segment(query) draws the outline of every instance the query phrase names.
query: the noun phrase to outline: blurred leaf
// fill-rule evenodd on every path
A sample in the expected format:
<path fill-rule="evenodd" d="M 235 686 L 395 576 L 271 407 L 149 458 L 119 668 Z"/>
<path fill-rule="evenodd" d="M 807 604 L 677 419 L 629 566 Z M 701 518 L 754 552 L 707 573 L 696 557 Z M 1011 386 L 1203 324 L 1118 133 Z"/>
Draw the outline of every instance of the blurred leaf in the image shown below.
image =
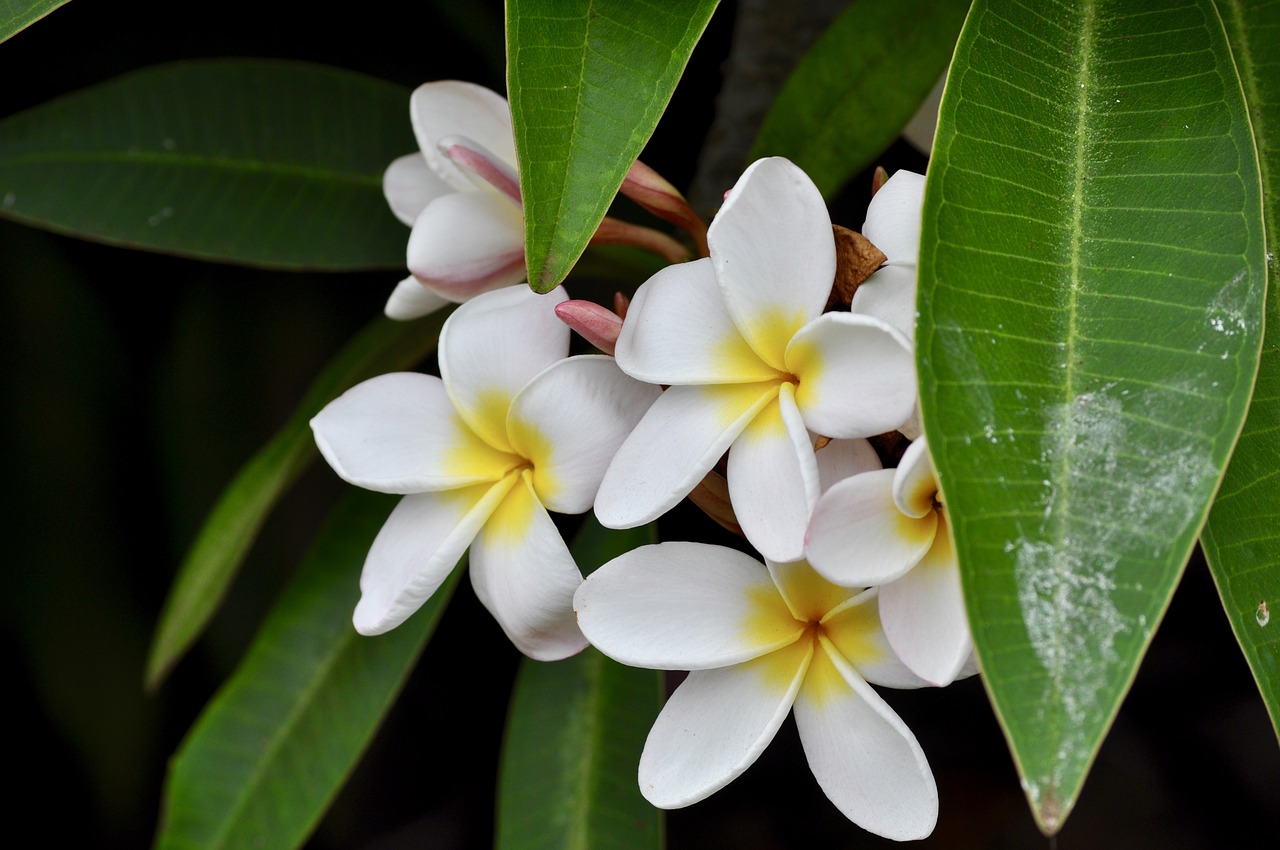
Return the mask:
<path fill-rule="evenodd" d="M 404 266 L 407 232 L 389 211 L 381 189 L 382 172 L 394 158 L 417 149 L 408 121 L 408 90 L 340 69 L 281 61 L 226 59 L 177 63 L 140 70 L 14 115 L 0 122 L 0 214 L 20 222 L 102 242 L 205 259 L 292 269 L 345 270 Z"/>
<path fill-rule="evenodd" d="M 303 843 L 363 752 L 432 632 L 463 570 L 460 565 L 427 603 L 402 626 L 372 639 L 358 635 L 350 623 L 358 595 L 358 577 L 369 546 L 396 501 L 396 497 L 353 490 L 330 520 L 300 570 L 267 619 L 238 670 L 206 708 L 172 760 L 156 848 L 171 848 L 296 847 Z"/>
<path fill-rule="evenodd" d="M 2 42 L 69 1 L 67 0 L 6 0 L 0 7 L 0 42 Z"/>
<path fill-rule="evenodd" d="M 1259 156 L 1264 195 L 1270 202 L 1264 209 L 1268 245 L 1272 246 L 1268 259 L 1271 293 L 1268 302 L 1262 358 L 1248 418 L 1200 540 L 1232 627 L 1250 665 L 1278 734 L 1280 730 L 1280 628 L 1269 630 L 1270 608 L 1275 607 L 1280 627 L 1280 532 L 1274 519 L 1280 499 L 1280 443 L 1276 439 L 1280 426 L 1280 301 L 1276 289 L 1280 266 L 1274 253 L 1280 242 L 1280 19 L 1280 3 L 1247 4 L 1239 0 L 1218 0 L 1245 92 Z"/>
<path fill-rule="evenodd" d="M 271 441 L 243 467 L 219 498 L 183 562 L 162 611 L 148 659 L 145 682 L 148 688 L 156 688 L 204 629 L 218 607 L 266 517 L 279 498 L 317 455 L 309 421 L 322 407 L 354 384 L 379 374 L 413 366 L 433 351 L 448 310 L 443 310 L 414 322 L 400 322 L 378 317 L 340 351 L 311 386 L 296 411 Z"/>
<path fill-rule="evenodd" d="M 528 278 L 533 289 L 545 293 L 560 283 L 577 261 L 606 212 L 626 174 L 651 135 L 716 4 L 716 0 L 697 0 L 676 4 L 656 4 L 633 0 L 507 0 L 507 38 L 508 84 L 524 205 Z"/>
<path fill-rule="evenodd" d="M 968 6 L 956 0 L 908 0 L 899 3 L 855 2 L 840 15 L 799 62 L 767 114 L 748 159 L 783 155 L 802 167 L 826 197 L 835 194 L 851 176 L 871 165 L 899 134 L 946 69 Z"/>
<path fill-rule="evenodd" d="M 505 850 L 641 850 L 663 847 L 663 814 L 642 798 L 636 779 L 640 754 L 662 701 L 662 673 L 622 666 L 589 647 L 576 657 L 549 663 L 524 659 L 517 677 L 504 744 L 500 780 L 496 847 Z M 590 515 L 571 548 L 584 573 L 629 550 L 656 541 L 653 526 L 621 531 L 606 530 Z"/>
<path fill-rule="evenodd" d="M 1190 3 L 1086 0 L 1035 8 L 1009 0 L 978 0 L 965 24 L 943 103 L 926 192 L 917 337 L 924 422 L 955 536 L 971 623 L 984 677 L 1041 828 L 1051 834 L 1065 820 L 1180 576 L 1244 419 L 1261 343 L 1265 275 L 1260 186 L 1248 119 L 1222 26 L 1209 0 Z"/>

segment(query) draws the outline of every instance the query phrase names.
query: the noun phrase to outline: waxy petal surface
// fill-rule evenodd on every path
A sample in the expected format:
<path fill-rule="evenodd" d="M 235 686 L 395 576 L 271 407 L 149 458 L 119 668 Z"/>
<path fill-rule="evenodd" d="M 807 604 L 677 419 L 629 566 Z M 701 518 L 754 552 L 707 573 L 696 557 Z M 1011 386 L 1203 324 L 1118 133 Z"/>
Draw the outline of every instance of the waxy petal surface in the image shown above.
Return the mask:
<path fill-rule="evenodd" d="M 829 612 L 822 624 L 824 631 L 832 646 L 860 677 L 872 684 L 900 689 L 913 689 L 927 686 L 929 683 L 911 671 L 894 653 L 883 627 L 879 600 L 881 588 L 873 587 L 855 594 L 843 604 Z"/>
<path fill-rule="evenodd" d="M 401 321 L 413 320 L 430 314 L 450 303 L 448 300 L 428 288 L 415 277 L 409 276 L 397 284 L 383 309 L 388 318 Z"/>
<path fill-rule="evenodd" d="M 482 292 L 520 282 L 524 277 L 523 214 L 511 202 L 496 193 L 484 192 L 457 192 L 436 199 L 426 206 L 415 222 L 408 241 L 407 266 L 412 274 L 443 297 L 455 302 L 463 302 Z"/>
<path fill-rule="evenodd" d="M 910 517 L 922 517 L 935 509 L 935 499 L 938 493 L 936 473 L 925 440 L 921 438 L 912 443 L 907 449 L 900 461 L 893 481 L 893 496 L 895 503 L 900 511 Z"/>
<path fill-rule="evenodd" d="M 431 201 L 454 190 L 429 168 L 425 158 L 420 152 L 396 158 L 388 167 L 383 175 L 383 190 L 389 206 L 396 217 L 406 225 L 412 226 L 422 211 Z"/>
<path fill-rule="evenodd" d="M 475 186 L 462 170 L 439 151 L 437 145 L 441 139 L 454 135 L 470 138 L 514 168 L 516 161 L 510 111 L 506 99 L 491 90 L 471 83 L 458 81 L 436 81 L 419 86 L 411 95 L 410 112 L 412 125 L 420 147 L 431 169 L 457 191 L 473 191 Z"/>
<path fill-rule="evenodd" d="M 885 265 L 875 272 L 855 290 L 850 307 L 851 313 L 871 316 L 887 323 L 901 332 L 907 340 L 913 340 L 916 317 L 916 300 L 917 270 L 914 265 Z"/>
<path fill-rule="evenodd" d="M 861 233 L 884 253 L 890 264 L 917 264 L 920 245 L 921 221 L 925 180 L 923 175 L 901 170 L 894 173 L 873 197 L 868 207 L 867 217 Z"/>
<path fill-rule="evenodd" d="M 821 492 L 826 492 L 836 483 L 858 473 L 882 469 L 882 464 L 875 450 L 866 439 L 834 439 L 815 452 L 817 460 Z"/>

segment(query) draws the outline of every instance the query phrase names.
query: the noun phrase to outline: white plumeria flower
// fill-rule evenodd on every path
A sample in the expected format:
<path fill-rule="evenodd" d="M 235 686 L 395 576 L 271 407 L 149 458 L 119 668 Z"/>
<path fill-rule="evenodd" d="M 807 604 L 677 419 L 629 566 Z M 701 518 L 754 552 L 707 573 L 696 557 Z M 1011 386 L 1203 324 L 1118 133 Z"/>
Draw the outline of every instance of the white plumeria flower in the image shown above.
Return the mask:
<path fill-rule="evenodd" d="M 396 287 L 384 310 L 391 319 L 411 319 L 430 313 L 449 302 L 462 302 L 482 292 L 525 280 L 524 225 L 510 112 L 506 98 L 484 87 L 460 81 L 441 81 L 424 84 L 413 92 L 410 105 L 411 120 L 421 151 L 395 160 L 384 173 L 384 193 L 395 216 L 412 227 L 406 255 L 411 275 Z"/>
<path fill-rule="evenodd" d="M 833 282 L 837 260 L 830 220 L 820 193 L 801 169 L 783 158 L 754 162 L 734 187 L 709 230 L 710 257 L 663 269 L 641 286 L 631 304 L 615 349 L 619 367 L 642 381 L 670 386 L 624 443 L 605 476 L 596 504 L 597 517 L 608 527 L 634 527 L 660 516 L 687 495 L 730 447 L 727 478 L 733 507 L 746 537 L 766 556 L 781 562 L 801 557 L 805 527 L 820 490 L 811 433 L 840 438 L 864 437 L 893 430 L 910 416 L 915 398 L 915 373 L 908 339 L 879 318 L 847 313 L 823 313 Z"/>
<path fill-rule="evenodd" d="M 880 611 L 888 641 L 903 662 L 926 682 L 940 686 L 977 671 L 972 664 L 972 641 L 965 611 L 958 565 L 945 514 L 939 501 L 938 484 L 924 438 L 911 444 L 897 468 L 859 473 L 833 485 L 819 500 L 810 524 L 806 554 L 815 569 L 832 582 L 849 587 L 880 585 Z"/>
<path fill-rule="evenodd" d="M 639 790 L 653 805 L 677 809 L 702 800 L 740 775 L 758 758 L 792 709 L 807 758 L 820 787 L 846 817 L 871 832 L 897 840 L 920 839 L 931 833 L 937 818 L 937 791 L 927 760 L 913 734 L 867 682 L 898 688 L 924 684 L 896 659 L 880 629 L 875 590 L 855 591 L 826 582 L 803 561 L 762 565 L 748 555 L 726 548 L 696 543 L 670 542 L 638 548 L 615 559 L 588 577 L 573 600 L 582 630 L 594 646 L 625 665 L 692 671 L 664 706 L 649 735 L 639 764 Z"/>
<path fill-rule="evenodd" d="M 483 294 L 459 308 L 445 323 L 438 346 L 441 378 L 417 373 L 392 373 L 361 383 L 325 407 L 311 422 L 321 453 L 343 479 L 368 489 L 404 495 L 373 543 L 364 566 L 353 624 L 361 634 L 379 634 L 401 624 L 432 595 L 470 545 L 470 576 L 477 595 L 519 649 L 534 658 L 555 659 L 576 653 L 585 643 L 575 623 L 570 601 L 582 577 L 547 510 L 577 514 L 589 510 L 605 467 L 619 444 L 659 392 L 626 376 L 605 356 L 568 357 L 569 329 L 555 316 L 554 307 L 566 298 L 561 289 L 542 297 L 521 286 Z"/>

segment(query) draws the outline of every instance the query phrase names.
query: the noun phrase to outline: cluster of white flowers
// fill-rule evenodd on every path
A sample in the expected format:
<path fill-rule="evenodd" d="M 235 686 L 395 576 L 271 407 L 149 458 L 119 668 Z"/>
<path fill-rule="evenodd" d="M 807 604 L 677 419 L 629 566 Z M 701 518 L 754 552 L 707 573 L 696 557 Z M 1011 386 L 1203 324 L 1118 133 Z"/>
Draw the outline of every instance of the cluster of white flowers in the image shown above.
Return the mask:
<path fill-rule="evenodd" d="M 523 224 L 509 113 L 502 97 L 473 85 L 432 83 L 414 93 L 411 115 L 423 152 L 395 161 L 384 182 L 391 209 L 413 227 L 407 255 L 411 273 L 386 306 L 390 316 L 418 316 L 448 301 L 465 302 L 445 323 L 439 346 L 440 377 L 394 373 L 357 385 L 312 420 L 320 451 L 342 478 L 362 487 L 405 495 L 368 552 L 354 621 L 360 633 L 377 634 L 400 624 L 432 594 L 468 547 L 475 593 L 520 650 L 537 659 L 565 658 L 589 643 L 624 664 L 692 672 L 667 703 L 650 734 L 640 763 L 640 790 L 657 806 L 675 808 L 703 799 L 749 768 L 793 708 L 809 764 L 824 791 L 848 818 L 874 833 L 898 839 L 923 838 L 933 830 L 939 801 L 930 768 L 912 733 L 868 684 L 904 688 L 946 684 L 975 670 L 955 558 L 925 440 L 919 436 L 912 336 L 923 177 L 899 171 L 874 196 L 863 232 L 888 258 L 858 289 L 849 311 L 826 311 L 837 269 L 836 241 L 823 199 L 803 171 L 785 159 L 759 160 L 737 181 L 706 235 L 709 257 L 668 266 L 638 288 L 623 321 L 597 323 L 597 335 L 616 342 L 616 356 L 568 356 L 567 295 L 506 286 L 524 280 Z M 547 511 L 596 514 L 606 527 L 625 528 L 653 521 L 691 493 L 726 456 L 727 490 L 737 524 L 765 562 L 726 547 L 671 541 L 625 553 L 584 580 Z M 885 469 L 867 438 L 896 430 L 913 440 L 896 469 Z"/>

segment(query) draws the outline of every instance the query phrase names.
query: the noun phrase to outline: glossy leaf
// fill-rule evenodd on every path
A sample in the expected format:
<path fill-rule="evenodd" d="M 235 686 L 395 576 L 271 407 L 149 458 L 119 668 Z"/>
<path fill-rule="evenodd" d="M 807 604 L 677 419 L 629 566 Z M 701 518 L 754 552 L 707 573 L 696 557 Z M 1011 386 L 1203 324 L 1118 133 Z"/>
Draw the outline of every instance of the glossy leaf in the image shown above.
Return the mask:
<path fill-rule="evenodd" d="M 626 174 L 651 135 L 716 4 L 716 0 L 696 0 L 675 4 L 656 4 L 635 0 L 507 0 L 508 85 L 524 203 L 528 278 L 535 291 L 547 292 L 564 280 L 599 225 Z"/>
<path fill-rule="evenodd" d="M 68 1 L 69 0 L 5 0 L 0 6 L 0 43 L 37 21 Z"/>
<path fill-rule="evenodd" d="M 1052 834 L 1064 821 L 1178 581 L 1243 422 L 1260 349 L 1265 275 L 1259 174 L 1240 86 L 1218 16 L 1208 0 L 1088 0 L 1034 7 L 1008 0 L 978 0 L 965 24 L 943 101 L 926 192 L 917 337 L 925 427 L 954 531 L 974 638 L 986 682 L 1041 829 Z"/>
<path fill-rule="evenodd" d="M 656 850 L 663 846 L 663 814 L 642 798 L 636 779 L 640 754 L 650 728 L 662 705 L 661 673 L 622 666 L 589 647 L 577 656 L 550 664 L 524 659 L 517 677 L 503 748 L 496 847 L 500 850 Z M 652 526 L 622 531 L 605 530 L 589 515 L 571 550 L 586 572 L 637 546 L 655 542 Z"/>
<path fill-rule="evenodd" d="M 382 373 L 411 367 L 432 352 L 448 311 L 443 310 L 415 322 L 399 322 L 377 318 L 339 352 L 309 389 L 296 411 L 269 443 L 244 466 L 221 495 L 183 561 L 160 617 L 147 662 L 146 685 L 154 690 L 202 632 L 218 608 L 239 567 L 275 503 L 318 454 L 308 422 L 328 402 L 358 382 Z"/>
<path fill-rule="evenodd" d="M 287 848 L 301 846 L 363 752 L 433 630 L 462 571 L 460 566 L 418 613 L 392 632 L 371 639 L 356 634 L 350 620 L 359 595 L 358 579 L 366 551 L 397 499 L 354 490 L 331 518 L 299 572 L 265 622 L 239 669 L 205 709 L 171 763 L 156 847 L 162 850 L 256 847 Z"/>
<path fill-rule="evenodd" d="M 1280 299 L 1276 291 L 1280 266 L 1274 254 L 1280 242 L 1280 2 L 1261 4 L 1232 0 L 1218 0 L 1250 111 L 1266 198 L 1271 200 L 1265 209 L 1270 285 L 1264 339 L 1257 382 L 1247 420 L 1201 538 L 1205 553 L 1231 625 L 1250 665 L 1278 734 L 1280 730 L 1280 532 L 1275 521 L 1280 495 L 1280 355 Z M 1270 621 L 1273 606 L 1278 616 L 1275 626 Z"/>
<path fill-rule="evenodd" d="M 389 211 L 381 189 L 382 172 L 393 159 L 416 149 L 408 118 L 409 92 L 404 88 L 338 69 L 280 61 L 229 59 L 177 63 L 141 70 L 11 116 L 0 122 L 0 214 L 20 222 L 102 242 L 211 260 L 275 267 L 339 270 L 404 266 L 407 232 Z"/>
<path fill-rule="evenodd" d="M 853 3 L 835 20 L 797 65 L 771 108 L 754 143 L 749 160 L 775 155 L 787 157 L 801 167 L 827 197 L 835 194 L 850 177 L 869 167 L 899 134 L 946 69 L 965 15 L 966 5 L 955 0 L 910 0 L 897 3 Z"/>

